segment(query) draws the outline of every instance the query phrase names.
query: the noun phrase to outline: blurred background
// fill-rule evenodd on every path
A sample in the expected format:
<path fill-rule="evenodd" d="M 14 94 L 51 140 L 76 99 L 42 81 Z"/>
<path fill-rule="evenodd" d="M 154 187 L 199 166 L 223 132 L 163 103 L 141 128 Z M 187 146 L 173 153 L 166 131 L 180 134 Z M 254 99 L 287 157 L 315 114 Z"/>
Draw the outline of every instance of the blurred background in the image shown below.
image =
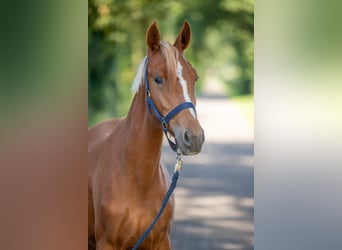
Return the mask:
<path fill-rule="evenodd" d="M 184 164 L 175 194 L 176 200 L 176 210 L 171 235 L 172 248 L 177 250 L 238 249 L 251 250 L 254 246 L 254 132 L 253 86 L 254 18 L 254 2 L 250 0 L 201 0 L 192 2 L 161 0 L 131 0 L 127 1 L 107 0 L 89 0 L 88 19 L 88 51 L 89 55 L 88 88 L 88 127 L 104 120 L 126 115 L 133 97 L 130 88 L 139 64 L 146 54 L 146 31 L 152 21 L 157 20 L 162 39 L 173 43 L 185 19 L 189 20 L 192 30 L 192 39 L 190 47 L 185 51 L 185 55 L 196 69 L 200 77 L 197 86 L 197 110 L 198 118 L 205 132 L 206 141 L 200 154 L 190 157 L 184 157 Z M 172 175 L 176 155 L 169 148 L 168 143 L 163 144 L 162 160 Z"/>

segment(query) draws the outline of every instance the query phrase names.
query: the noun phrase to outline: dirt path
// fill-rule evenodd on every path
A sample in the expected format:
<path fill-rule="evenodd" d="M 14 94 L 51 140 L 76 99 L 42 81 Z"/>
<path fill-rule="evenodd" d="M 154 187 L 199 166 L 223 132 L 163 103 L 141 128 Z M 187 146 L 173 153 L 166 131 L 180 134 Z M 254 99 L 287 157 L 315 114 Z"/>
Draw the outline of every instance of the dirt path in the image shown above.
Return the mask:
<path fill-rule="evenodd" d="M 198 98 L 197 107 L 200 121 L 205 131 L 206 141 L 202 151 L 198 156 L 184 157 L 184 164 L 175 193 L 176 197 L 176 210 L 171 237 L 173 250 L 191 250 L 240 249 L 249 250 L 253 249 L 253 236 L 254 228 L 253 224 L 254 204 L 253 133 L 253 129 L 246 121 L 237 107 L 225 97 L 210 98 Z M 162 159 L 172 174 L 175 155 L 164 143 Z"/>

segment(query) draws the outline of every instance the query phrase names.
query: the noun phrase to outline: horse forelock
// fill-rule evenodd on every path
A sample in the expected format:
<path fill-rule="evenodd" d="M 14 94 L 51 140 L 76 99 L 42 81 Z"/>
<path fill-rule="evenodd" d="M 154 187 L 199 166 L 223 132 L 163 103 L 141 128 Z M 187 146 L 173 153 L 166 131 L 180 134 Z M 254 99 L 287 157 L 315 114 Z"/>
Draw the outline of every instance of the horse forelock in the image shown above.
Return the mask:
<path fill-rule="evenodd" d="M 167 77 L 170 82 L 174 81 L 177 77 L 177 69 L 178 59 L 179 53 L 177 49 L 171 44 L 169 42 L 161 41 L 160 44 L 160 50 L 165 60 L 166 74 Z M 147 55 L 142 61 L 139 66 L 137 72 L 137 73 L 133 82 L 131 89 L 134 93 L 138 92 L 140 85 L 143 84 L 144 73 L 145 69 L 144 66 L 146 58 L 147 60 Z"/>

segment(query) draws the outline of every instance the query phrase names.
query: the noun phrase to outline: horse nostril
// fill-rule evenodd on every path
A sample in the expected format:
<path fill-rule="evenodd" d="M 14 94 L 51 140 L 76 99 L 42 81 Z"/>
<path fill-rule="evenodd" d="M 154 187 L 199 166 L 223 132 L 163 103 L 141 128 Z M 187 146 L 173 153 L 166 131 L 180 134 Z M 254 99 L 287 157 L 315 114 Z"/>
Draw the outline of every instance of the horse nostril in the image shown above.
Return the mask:
<path fill-rule="evenodd" d="M 189 130 L 186 130 L 183 135 L 183 140 L 186 145 L 191 146 L 192 142 L 191 141 L 192 138 L 191 133 Z"/>

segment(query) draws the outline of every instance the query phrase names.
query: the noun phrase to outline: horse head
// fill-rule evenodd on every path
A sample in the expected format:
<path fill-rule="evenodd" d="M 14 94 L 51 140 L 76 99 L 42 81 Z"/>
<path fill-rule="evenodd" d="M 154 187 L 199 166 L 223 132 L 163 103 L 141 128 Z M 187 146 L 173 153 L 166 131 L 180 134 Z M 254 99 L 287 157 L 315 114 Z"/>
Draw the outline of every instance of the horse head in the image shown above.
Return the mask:
<path fill-rule="evenodd" d="M 146 37 L 148 49 L 148 59 L 146 67 L 145 79 L 149 89 L 147 93 L 162 117 L 166 117 L 176 109 L 175 107 L 181 106 L 185 103 L 189 105 L 180 109 L 168 122 L 167 127 L 167 131 L 174 139 L 177 146 L 184 155 L 190 155 L 200 153 L 204 139 L 204 132 L 197 118 L 197 114 L 195 108 L 196 103 L 195 88 L 195 83 L 198 78 L 198 74 L 194 68 L 185 57 L 184 50 L 189 47 L 191 36 L 191 30 L 189 22 L 185 21 L 178 35 L 174 44 L 160 40 L 160 33 L 155 21 L 149 26 Z"/>

